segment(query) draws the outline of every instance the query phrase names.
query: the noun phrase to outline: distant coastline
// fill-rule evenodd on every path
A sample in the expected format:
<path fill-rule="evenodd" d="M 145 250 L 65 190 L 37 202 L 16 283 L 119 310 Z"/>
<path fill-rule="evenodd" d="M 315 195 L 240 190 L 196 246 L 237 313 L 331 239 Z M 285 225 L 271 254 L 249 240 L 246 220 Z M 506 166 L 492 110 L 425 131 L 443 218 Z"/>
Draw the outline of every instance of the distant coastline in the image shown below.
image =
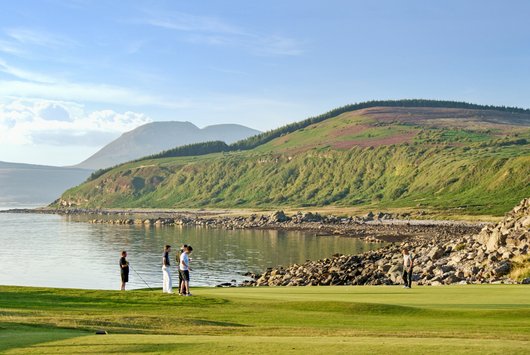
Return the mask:
<path fill-rule="evenodd" d="M 331 235 L 360 238 L 372 243 L 387 242 L 400 242 L 420 236 L 428 235 L 429 239 L 436 240 L 442 235 L 452 235 L 459 236 L 478 233 L 484 226 L 491 225 L 487 222 L 426 219 L 421 219 L 422 214 L 378 212 L 355 216 L 343 216 L 327 215 L 310 212 L 299 212 L 291 214 L 280 211 L 261 211 L 221 209 L 217 210 L 189 210 L 149 209 L 60 209 L 44 207 L 35 209 L 15 209 L 0 211 L 4 213 L 24 213 L 57 214 L 76 218 L 81 222 L 86 222 L 96 224 L 137 225 L 158 227 L 163 226 L 179 226 L 216 228 L 232 230 L 237 229 L 272 229 L 292 231 L 304 231 L 324 236 Z"/>
<path fill-rule="evenodd" d="M 27 211 L 34 211 L 45 207 L 45 203 L 41 203 L 37 204 L 19 204 L 21 205 L 13 204 L 0 205 L 0 212 L 11 212 L 20 210 Z"/>

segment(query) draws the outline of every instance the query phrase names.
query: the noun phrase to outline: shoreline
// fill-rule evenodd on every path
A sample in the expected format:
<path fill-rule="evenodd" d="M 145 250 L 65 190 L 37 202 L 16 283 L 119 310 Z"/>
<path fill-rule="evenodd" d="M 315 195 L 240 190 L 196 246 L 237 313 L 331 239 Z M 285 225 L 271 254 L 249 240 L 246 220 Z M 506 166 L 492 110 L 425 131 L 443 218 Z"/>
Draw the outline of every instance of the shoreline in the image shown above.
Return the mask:
<path fill-rule="evenodd" d="M 300 265 L 294 264 L 286 268 L 280 267 L 268 269 L 264 274 L 247 283 L 248 286 L 278 286 L 339 285 L 395 285 L 403 282 L 403 260 L 402 251 L 408 250 L 412 256 L 414 265 L 409 272 L 415 285 L 483 284 L 514 283 L 530 284 L 530 259 L 528 255 L 530 248 L 530 198 L 526 198 L 497 224 L 485 226 L 479 233 L 464 234 L 440 233 L 436 236 L 418 236 L 408 239 L 400 245 L 393 243 L 385 247 L 357 255 L 335 255 L 331 258 L 315 261 L 308 261 Z"/>
<path fill-rule="evenodd" d="M 248 216 L 223 216 L 210 211 L 195 211 L 109 210 L 89 210 L 85 209 L 65 210 L 50 209 L 30 210 L 12 210 L 11 213 L 51 213 L 64 215 L 81 222 L 126 225 L 132 225 L 145 228 L 155 228 L 164 226 L 217 228 L 224 229 L 270 229 L 311 232 L 316 235 L 356 237 L 369 243 L 389 242 L 387 246 L 357 255 L 336 254 L 329 258 L 281 267 L 269 268 L 262 274 L 249 274 L 252 280 L 243 282 L 240 286 L 292 286 L 323 285 L 394 285 L 402 282 L 401 249 L 406 246 L 415 257 L 414 280 L 417 285 L 435 285 L 465 283 L 530 283 L 530 277 L 515 276 L 514 271 L 526 272 L 524 261 L 516 258 L 526 256 L 530 248 L 530 198 L 523 200 L 497 224 L 442 220 L 414 219 L 411 214 L 397 214 L 382 212 L 375 214 L 371 212 L 363 216 L 340 217 L 309 212 L 300 212 L 290 215 L 278 210 L 268 215 L 253 213 Z"/>
<path fill-rule="evenodd" d="M 98 208 L 56 207 L 44 206 L 39 207 L 27 206 L 20 207 L 14 206 L 5 206 L 0 209 L 0 213 L 37 213 L 67 215 L 100 215 L 104 216 L 117 215 L 133 215 L 158 216 L 163 217 L 179 215 L 192 216 L 243 217 L 248 217 L 254 214 L 260 214 L 269 215 L 280 210 L 287 214 L 312 213 L 324 216 L 359 217 L 370 215 L 389 215 L 401 217 L 396 219 L 423 221 L 423 220 L 471 223 L 496 223 L 502 220 L 503 216 L 484 214 L 465 214 L 449 211 L 421 209 L 383 208 L 379 206 L 357 206 L 346 207 L 342 206 L 298 207 L 283 206 L 258 208 L 254 207 L 244 208 Z"/>
<path fill-rule="evenodd" d="M 310 212 L 287 214 L 282 211 L 266 212 L 259 213 L 246 210 L 209 210 L 125 209 L 61 209 L 42 208 L 38 209 L 13 209 L 4 211 L 0 213 L 45 214 L 55 214 L 69 217 L 80 222 L 99 224 L 132 225 L 151 227 L 172 226 L 201 227 L 216 228 L 229 230 L 242 229 L 299 231 L 313 233 L 317 236 L 330 236 L 355 237 L 371 243 L 390 242 L 401 242 L 418 238 L 435 240 L 449 236 L 460 236 L 478 233 L 482 228 L 493 225 L 487 222 L 425 219 L 416 219 L 409 213 L 370 212 L 362 216 L 355 216 L 341 217 Z"/>

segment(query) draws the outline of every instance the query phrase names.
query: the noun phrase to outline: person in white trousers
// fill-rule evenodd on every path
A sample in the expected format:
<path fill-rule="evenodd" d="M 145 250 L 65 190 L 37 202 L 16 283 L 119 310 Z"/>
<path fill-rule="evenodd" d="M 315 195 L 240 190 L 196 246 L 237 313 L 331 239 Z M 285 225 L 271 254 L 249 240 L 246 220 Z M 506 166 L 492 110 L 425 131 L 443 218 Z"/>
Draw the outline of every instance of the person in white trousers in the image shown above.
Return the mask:
<path fill-rule="evenodd" d="M 166 293 L 172 293 L 172 284 L 170 268 L 170 263 L 169 254 L 171 250 L 171 246 L 170 245 L 166 245 L 164 249 L 164 252 L 162 262 L 163 284 L 163 292 Z"/>

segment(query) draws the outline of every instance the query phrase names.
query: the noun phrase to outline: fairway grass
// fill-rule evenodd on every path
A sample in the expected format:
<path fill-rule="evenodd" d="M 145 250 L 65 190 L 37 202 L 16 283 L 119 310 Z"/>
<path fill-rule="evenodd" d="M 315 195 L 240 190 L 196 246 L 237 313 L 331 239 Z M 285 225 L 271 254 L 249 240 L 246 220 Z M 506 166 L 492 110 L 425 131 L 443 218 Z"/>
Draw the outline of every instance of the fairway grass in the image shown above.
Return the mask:
<path fill-rule="evenodd" d="M 61 341 L 39 344 L 29 348 L 16 349 L 6 352 L 10 354 L 55 354 L 59 353 L 78 354 L 121 353 L 139 354 L 152 353 L 227 354 L 266 354 L 270 353 L 285 354 L 311 353 L 315 354 L 383 354 L 396 353 L 419 354 L 440 354 L 451 353 L 474 354 L 478 353 L 497 354 L 528 354 L 528 342 L 514 341 L 480 340 L 435 338 L 410 338 L 388 337 L 332 337 L 320 338 L 298 337 L 232 336 L 178 336 L 156 335 L 111 335 L 103 337 L 92 335 Z"/>
<path fill-rule="evenodd" d="M 525 285 L 464 285 L 466 286 L 416 287 L 410 290 L 395 286 L 279 287 L 271 288 L 195 288 L 193 298 L 162 294 L 159 290 L 152 291 L 138 290 L 129 292 L 12 287 L 0 286 L 0 352 L 9 354 L 104 353 L 233 353 L 241 354 L 278 353 L 408 353 L 415 354 L 438 353 L 527 353 L 530 346 L 530 287 Z M 96 329 L 108 330 L 109 335 L 94 335 Z"/>

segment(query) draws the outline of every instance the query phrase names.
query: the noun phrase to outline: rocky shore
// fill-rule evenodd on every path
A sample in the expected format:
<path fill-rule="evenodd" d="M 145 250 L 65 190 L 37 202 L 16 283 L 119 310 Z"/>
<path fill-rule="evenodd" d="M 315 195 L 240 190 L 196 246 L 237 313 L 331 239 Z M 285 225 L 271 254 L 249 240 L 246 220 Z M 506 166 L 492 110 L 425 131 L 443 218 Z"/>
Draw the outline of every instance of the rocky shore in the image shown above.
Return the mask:
<path fill-rule="evenodd" d="M 516 207 L 497 225 L 484 227 L 479 233 L 462 235 L 447 233 L 439 233 L 435 235 L 417 235 L 409 237 L 399 245 L 392 244 L 377 250 L 358 255 L 335 255 L 331 258 L 283 267 L 271 268 L 261 275 L 256 275 L 253 280 L 245 282 L 243 286 L 280 286 L 331 285 L 390 285 L 402 283 L 402 262 L 401 249 L 406 246 L 414 256 L 415 264 L 413 271 L 415 284 L 420 285 L 499 283 L 530 283 L 530 277 L 515 280 L 512 276 L 516 267 L 527 267 L 530 261 L 527 257 L 530 246 L 530 198 L 526 198 Z"/>
<path fill-rule="evenodd" d="M 359 255 L 335 255 L 326 259 L 283 267 L 270 268 L 260 275 L 251 274 L 251 280 L 243 282 L 242 286 L 275 286 L 334 285 L 391 285 L 402 283 L 401 250 L 405 245 L 411 252 L 415 261 L 413 280 L 416 285 L 428 285 L 484 283 L 530 283 L 529 277 L 517 278 L 513 271 L 523 264 L 527 268 L 530 261 L 527 257 L 530 246 L 530 198 L 526 198 L 497 224 L 473 223 L 450 221 L 438 221 L 415 219 L 422 216 L 381 212 L 349 217 L 327 216 L 309 212 L 288 215 L 282 211 L 265 214 L 253 214 L 246 216 L 227 216 L 216 212 L 112 210 L 93 210 L 79 209 L 57 210 L 39 210 L 40 213 L 56 213 L 83 219 L 87 222 L 148 227 L 177 226 L 232 229 L 260 229 L 301 230 L 320 235 L 336 235 L 360 238 L 369 243 L 388 242 L 387 246 Z M 19 210 L 10 212 L 35 213 L 35 210 Z"/>
<path fill-rule="evenodd" d="M 416 219 L 424 216 L 420 213 L 415 215 L 407 214 L 395 214 L 384 212 L 370 212 L 363 216 L 354 216 L 342 217 L 330 215 L 326 216 L 310 212 L 299 212 L 290 216 L 281 211 L 265 214 L 251 214 L 247 216 L 232 216 L 223 215 L 223 211 L 204 211 L 194 212 L 186 211 L 114 210 L 68 209 L 40 209 L 38 210 L 12 210 L 11 213 L 52 213 L 69 216 L 91 223 L 98 224 L 133 225 L 152 227 L 169 226 L 179 226 L 217 228 L 230 230 L 239 229 L 272 229 L 292 231 L 304 231 L 318 235 L 336 235 L 359 238 L 369 243 L 394 242 L 399 242 L 413 238 L 433 238 L 442 239 L 452 236 L 462 236 L 479 232 L 486 223 L 473 223 L 454 221 L 445 221 Z"/>

